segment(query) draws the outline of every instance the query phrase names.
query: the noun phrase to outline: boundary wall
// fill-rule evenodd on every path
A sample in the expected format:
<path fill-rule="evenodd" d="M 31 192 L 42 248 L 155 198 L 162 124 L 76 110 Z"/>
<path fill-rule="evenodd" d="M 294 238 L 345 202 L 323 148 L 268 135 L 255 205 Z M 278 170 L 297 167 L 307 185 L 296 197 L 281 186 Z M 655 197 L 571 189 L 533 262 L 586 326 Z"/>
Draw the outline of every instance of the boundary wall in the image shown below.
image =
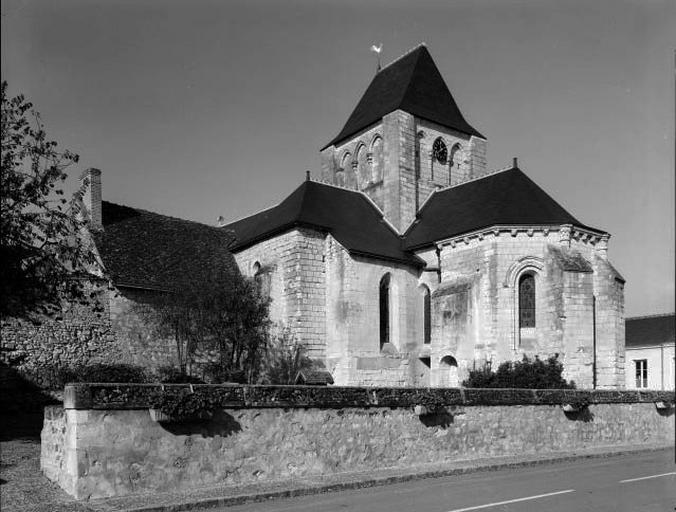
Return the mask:
<path fill-rule="evenodd" d="M 201 486 L 271 482 L 352 471 L 404 468 L 483 457 L 572 451 L 590 448 L 633 446 L 674 446 L 674 392 L 427 388 L 377 388 L 203 385 L 79 384 L 65 386 L 64 407 L 46 407 L 42 439 L 41 467 L 45 475 L 79 500 L 141 493 L 186 490 Z M 152 396 L 168 396 L 193 392 L 215 408 L 209 419 L 178 422 L 156 422 L 150 413 Z M 564 404 L 578 405 L 578 412 L 565 412 Z"/>

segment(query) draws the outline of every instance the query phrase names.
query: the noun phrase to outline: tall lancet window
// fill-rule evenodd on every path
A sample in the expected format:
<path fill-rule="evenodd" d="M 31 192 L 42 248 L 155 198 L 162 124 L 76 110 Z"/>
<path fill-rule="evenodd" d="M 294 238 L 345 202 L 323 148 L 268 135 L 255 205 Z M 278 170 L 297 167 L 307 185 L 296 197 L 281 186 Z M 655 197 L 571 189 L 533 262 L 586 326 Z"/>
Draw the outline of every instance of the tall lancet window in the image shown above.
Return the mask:
<path fill-rule="evenodd" d="M 431 344 L 431 297 L 429 288 L 423 284 L 422 294 L 423 304 L 423 340 L 424 344 Z"/>
<path fill-rule="evenodd" d="M 536 310 L 535 293 L 535 278 L 533 274 L 527 273 L 521 276 L 519 280 L 519 328 L 535 328 L 535 314 Z"/>
<path fill-rule="evenodd" d="M 385 344 L 390 342 L 390 273 L 384 275 L 380 282 L 379 291 L 379 307 L 380 313 L 379 317 L 380 331 L 380 348 L 382 349 Z"/>

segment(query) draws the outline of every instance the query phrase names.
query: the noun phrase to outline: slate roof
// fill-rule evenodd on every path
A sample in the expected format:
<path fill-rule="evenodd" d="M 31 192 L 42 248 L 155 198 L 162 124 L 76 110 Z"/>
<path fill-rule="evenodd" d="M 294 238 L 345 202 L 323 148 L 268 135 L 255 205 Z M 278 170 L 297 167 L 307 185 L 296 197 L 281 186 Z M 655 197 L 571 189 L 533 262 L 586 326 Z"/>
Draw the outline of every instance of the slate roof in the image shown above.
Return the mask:
<path fill-rule="evenodd" d="M 375 76 L 339 134 L 322 149 L 339 143 L 363 129 L 379 121 L 383 116 L 399 109 L 419 117 L 466 134 L 485 138 L 465 120 L 433 60 L 425 46 L 420 46 L 379 71 Z"/>
<path fill-rule="evenodd" d="M 631 347 L 652 346 L 664 344 L 674 344 L 676 339 L 676 315 L 673 313 L 669 314 L 630 318 L 627 318 L 625 322 L 625 347 Z"/>
<path fill-rule="evenodd" d="M 102 208 L 103 231 L 94 234 L 94 240 L 107 272 L 116 286 L 128 286 L 149 289 L 169 290 L 180 287 L 182 283 L 194 278 L 200 273 L 207 272 L 211 275 L 221 272 L 229 273 L 238 271 L 234 258 L 227 248 L 232 239 L 231 235 L 219 228 L 103 201 Z"/>
<path fill-rule="evenodd" d="M 236 251 L 295 227 L 308 227 L 329 233 L 351 253 L 422 266 L 423 262 L 413 254 L 404 250 L 401 237 L 386 222 L 381 211 L 372 204 L 370 200 L 361 193 L 311 181 L 305 181 L 284 200 L 279 205 L 225 226 L 221 229 L 234 231 L 236 239 L 230 250 Z"/>
<path fill-rule="evenodd" d="M 408 229 L 405 235 L 407 249 L 417 249 L 441 240 L 479 229 L 496 225 L 551 225 L 570 224 L 595 231 L 599 230 L 585 226 L 569 213 L 517 167 L 509 169 L 436 192 L 427 201 L 418 213 L 416 222 Z"/>

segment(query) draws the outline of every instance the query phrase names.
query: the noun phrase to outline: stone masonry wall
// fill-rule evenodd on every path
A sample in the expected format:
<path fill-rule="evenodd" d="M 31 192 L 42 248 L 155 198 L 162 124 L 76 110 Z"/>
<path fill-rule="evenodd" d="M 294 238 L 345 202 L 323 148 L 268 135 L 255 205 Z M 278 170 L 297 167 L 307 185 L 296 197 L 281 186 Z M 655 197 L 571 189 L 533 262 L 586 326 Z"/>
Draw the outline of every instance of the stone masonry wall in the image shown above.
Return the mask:
<path fill-rule="evenodd" d="M 335 384 L 401 386 L 425 385 L 425 370 L 417 359 L 423 347 L 422 308 L 422 294 L 419 284 L 418 271 L 401 264 L 351 255 L 329 235 L 326 248 L 327 302 L 327 366 L 333 373 Z M 390 274 L 390 342 L 380 349 L 380 281 L 386 274 Z"/>
<path fill-rule="evenodd" d="M 196 424 L 162 424 L 153 422 L 147 410 L 48 410 L 43 428 L 41 465 L 47 477 L 57 482 L 65 491 L 79 499 L 98 498 L 136 493 L 192 490 L 197 486 L 242 484 L 279 481 L 351 471 L 364 471 L 387 468 L 407 468 L 468 458 L 574 451 L 587 448 L 638 445 L 673 446 L 674 431 L 673 414 L 660 414 L 653 403 L 591 404 L 584 421 L 567 416 L 558 405 L 494 406 L 451 406 L 419 418 L 410 407 L 226 409 L 215 414 L 212 420 Z"/>
<path fill-rule="evenodd" d="M 61 312 L 34 320 L 18 319 L 9 319 L 2 322 L 2 344 L 0 352 L 1 362 L 14 368 L 41 387 L 51 388 L 54 371 L 59 368 L 114 361 L 119 362 L 131 362 L 131 358 L 121 345 L 117 343 L 110 322 L 110 311 L 107 291 L 105 285 L 93 285 L 92 290 L 99 298 L 102 311 L 94 311 L 91 305 L 83 305 L 76 302 L 64 300 Z"/>
<path fill-rule="evenodd" d="M 326 280 L 324 269 L 324 234 L 314 230 L 300 228 L 294 229 L 240 251 L 234 255 L 242 275 L 253 277 L 254 266 L 257 262 L 271 274 L 270 296 L 272 300 L 270 308 L 270 317 L 272 321 L 290 328 L 297 341 L 303 343 L 308 347 L 310 358 L 324 359 L 326 348 L 325 340 L 326 334 L 325 298 Z"/>
<path fill-rule="evenodd" d="M 177 361 L 173 342 L 159 338 L 145 323 L 134 307 L 142 299 L 143 291 L 126 289 L 110 289 L 104 284 L 95 286 L 101 310 L 94 310 L 91 306 L 65 301 L 60 313 L 34 321 L 19 319 L 10 319 L 2 323 L 2 348 L 0 352 L 0 362 L 14 368 L 41 387 L 48 388 L 58 385 L 55 381 L 59 369 L 96 364 L 132 364 L 152 369 L 165 365 L 175 365 Z"/>
<path fill-rule="evenodd" d="M 161 337 L 152 326 L 147 324 L 143 317 L 143 308 L 150 294 L 155 292 L 128 288 L 121 288 L 110 292 L 109 305 L 110 323 L 118 345 L 122 348 L 128 360 L 134 364 L 150 369 L 155 369 L 161 366 L 175 366 L 179 365 L 175 340 Z"/>
<path fill-rule="evenodd" d="M 433 382 L 439 382 L 439 373 L 447 370 L 436 366 L 442 357 L 449 354 L 458 361 L 460 382 L 476 362 L 489 361 L 496 365 L 503 361 L 518 359 L 523 355 L 544 357 L 558 352 L 562 356 L 565 377 L 574 380 L 579 387 L 592 388 L 593 341 L 594 337 L 594 299 L 596 295 L 597 331 L 597 371 L 599 387 L 622 387 L 624 380 L 622 373 L 623 359 L 623 303 L 621 286 L 608 271 L 607 262 L 599 261 L 597 248 L 590 242 L 568 239 L 562 244 L 562 230 L 551 228 L 496 229 L 483 234 L 445 243 L 442 248 L 442 283 L 434 305 L 433 350 L 432 366 Z M 529 269 L 536 276 L 536 329 L 520 330 L 518 326 L 518 275 Z M 585 269 L 564 269 L 560 260 L 575 254 L 581 255 L 588 263 L 597 262 Z M 444 333 L 447 324 L 458 340 Z"/>

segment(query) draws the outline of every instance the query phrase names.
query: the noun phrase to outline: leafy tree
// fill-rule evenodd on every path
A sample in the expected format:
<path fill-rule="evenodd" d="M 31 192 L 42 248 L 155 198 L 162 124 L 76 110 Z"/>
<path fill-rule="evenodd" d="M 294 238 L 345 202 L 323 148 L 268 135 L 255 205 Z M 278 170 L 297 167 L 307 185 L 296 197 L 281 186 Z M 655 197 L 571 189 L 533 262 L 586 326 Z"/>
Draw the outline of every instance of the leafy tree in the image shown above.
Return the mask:
<path fill-rule="evenodd" d="M 64 197 L 62 186 L 66 178 L 65 170 L 78 161 L 78 156 L 68 150 L 58 151 L 56 142 L 49 140 L 39 115 L 22 95 L 10 98 L 7 94 L 7 82 L 3 81 L 1 88 L 1 137 L 2 149 L 0 183 L 1 212 L 0 239 L 0 294 L 1 298 L 0 317 L 21 317 L 50 312 L 57 308 L 64 293 L 76 298 L 83 298 L 85 291 L 82 281 L 75 278 L 95 263 L 94 253 L 81 235 L 82 222 L 78 218 L 80 203 L 86 182 L 70 201 Z"/>
<path fill-rule="evenodd" d="M 488 366 L 470 371 L 468 379 L 461 384 L 466 387 L 485 388 L 515 388 L 538 389 L 574 389 L 576 384 L 572 381 L 568 382 L 562 377 L 563 365 L 558 358 L 558 353 L 544 361 L 540 360 L 536 355 L 533 361 L 524 355 L 521 361 L 501 363 L 496 373 Z"/>
<path fill-rule="evenodd" d="M 257 381 L 270 336 L 268 315 L 269 299 L 261 294 L 255 282 L 221 265 L 216 264 L 202 267 L 179 282 L 175 282 L 172 290 L 154 295 L 142 308 L 142 314 L 159 335 L 175 339 L 181 372 L 189 369 L 191 356 L 197 347 L 216 347 L 220 356 L 215 370 L 215 380 L 253 383 Z"/>

